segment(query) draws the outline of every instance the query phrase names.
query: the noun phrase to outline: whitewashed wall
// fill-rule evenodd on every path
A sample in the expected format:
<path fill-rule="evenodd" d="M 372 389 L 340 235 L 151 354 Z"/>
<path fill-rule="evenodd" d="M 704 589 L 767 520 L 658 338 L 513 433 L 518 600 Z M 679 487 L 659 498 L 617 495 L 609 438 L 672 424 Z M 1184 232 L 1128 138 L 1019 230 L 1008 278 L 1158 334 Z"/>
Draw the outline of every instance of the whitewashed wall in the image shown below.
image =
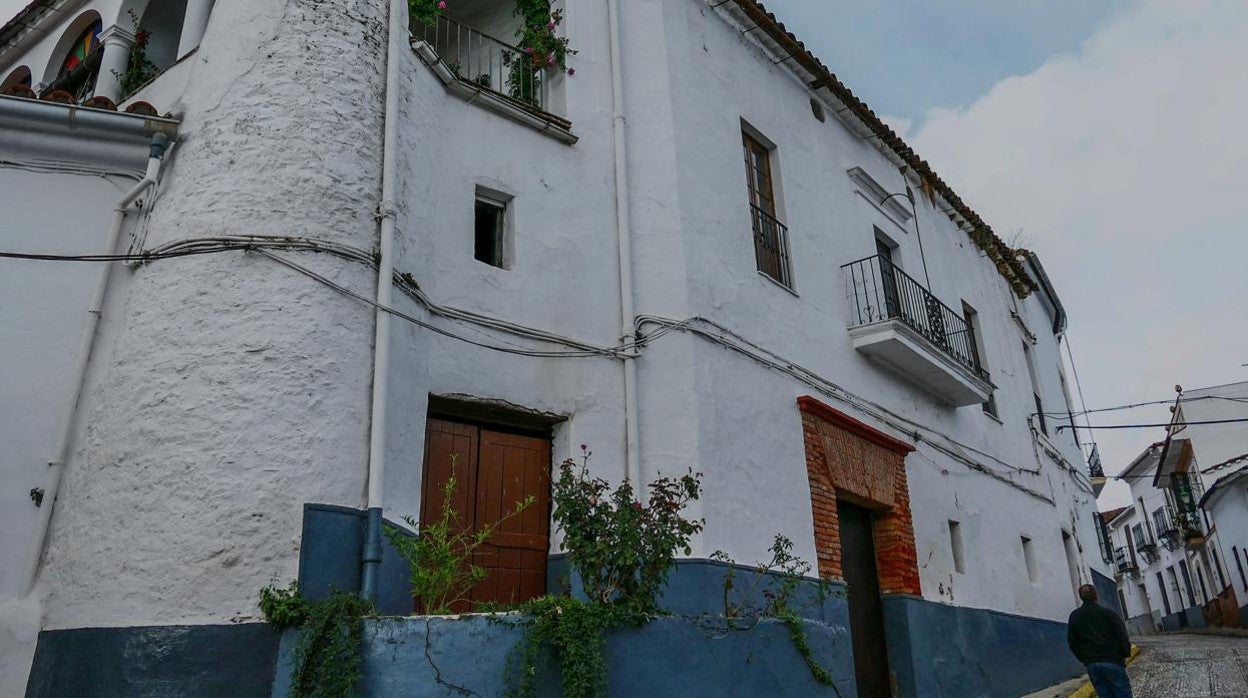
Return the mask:
<path fill-rule="evenodd" d="M 1179 433 L 1180 437 L 1191 439 L 1199 467 L 1204 470 L 1248 453 L 1248 422 L 1217 424 L 1190 424 Z M 1190 423 L 1197 422 L 1248 418 L 1248 381 L 1188 391 L 1183 393 L 1182 408 L 1184 420 Z M 1206 477 L 1204 483 L 1206 487 L 1212 484 L 1213 478 Z"/>
<path fill-rule="evenodd" d="M 38 600 L 18 598 L 25 590 L 24 566 L 36 532 L 39 512 L 29 494 L 31 488 L 46 488 L 49 462 L 56 458 L 56 439 L 69 410 L 74 367 L 90 299 L 102 269 L 98 264 L 24 261 L 0 258 L 0 296 L 9 300 L 0 307 L 0 426 L 0 550 L 0 695 L 21 695 L 40 620 Z M 69 134 L 16 134 L 0 129 L 0 206 L 7 214 L 0 236 L 0 248 L 9 251 L 56 254 L 103 254 L 114 202 L 140 178 L 146 155 L 146 147 L 109 149 Z M 41 506 L 52 506 L 50 497 Z"/>
<path fill-rule="evenodd" d="M 831 118 L 821 124 L 810 115 L 808 92 L 699 1 L 637 0 L 621 7 L 637 311 L 680 319 L 696 314 L 715 319 L 860 395 L 953 437 L 1000 477 L 988 477 L 922 443 L 907 463 L 924 593 L 930 599 L 1058 620 L 1075 605 L 1060 533 L 1065 529 L 1082 543 L 1081 575 L 1100 565 L 1083 477 L 1037 451 L 1025 416 L 1034 410 L 1014 307 L 1034 334 L 1047 405 L 1060 405 L 1057 344 L 1037 298 L 1016 302 L 993 266 L 947 219 L 921 200 L 918 211 L 933 291 L 954 308 L 963 298 L 979 311 L 1002 421 L 974 407 L 951 409 L 865 360 L 851 348 L 840 265 L 873 253 L 872 224 L 891 225 L 855 191 L 844 170 L 859 166 L 893 191 L 904 186 L 894 165 Z M 49 628 L 227 620 L 255 615 L 256 590 L 271 579 L 295 575 L 300 509 L 305 501 L 363 505 L 373 311 L 255 255 L 232 254 L 165 261 L 140 269 L 115 297 L 101 358 L 94 367 L 42 582 Z M 620 335 L 606 3 L 587 0 L 567 8 L 577 74 L 560 88 L 579 142 L 569 147 L 450 95 L 414 55 L 404 53 L 397 262 L 434 300 L 610 346 Z M 378 0 L 334 0 L 311 5 L 280 0 L 219 0 L 201 50 L 150 87 L 153 101 L 185 111 L 185 126 L 148 228 L 148 244 L 204 235 L 256 233 L 311 236 L 371 249 L 379 182 L 384 4 Z M 814 560 L 814 544 L 797 398 L 811 388 L 688 334 L 674 333 L 652 344 L 637 363 L 643 478 L 693 467 L 706 473 L 707 495 L 697 511 L 709 524 L 693 555 L 722 549 L 743 562 L 759 560 L 776 532 L 793 538 L 802 557 Z M 622 367 L 606 359 L 533 359 L 470 347 L 395 321 L 386 492 L 390 516 L 418 512 L 427 395 L 452 393 L 502 400 L 568 417 L 556 434 L 556 459 L 593 447 L 595 471 L 617 480 L 623 470 Z M 778 144 L 776 164 L 793 251 L 796 296 L 756 273 L 739 142 L 743 117 Z M 513 194 L 515 258 L 509 270 L 494 269 L 472 260 L 471 204 L 477 184 Z M 353 263 L 304 254 L 298 259 L 361 294 L 370 294 L 374 273 Z M 950 518 L 962 522 L 969 569 L 953 573 L 947 530 Z M 1043 578 L 1028 583 L 1018 536 L 1031 536 Z M 919 271 L 916 236 L 893 226 L 907 270 Z M 1055 449 L 1073 463 L 1080 456 L 1067 436 L 1054 436 Z M 420 315 L 413 302 L 396 293 L 401 309 Z"/>
<path fill-rule="evenodd" d="M 1217 497 L 1206 509 L 1218 527 L 1214 539 L 1229 585 L 1234 587 L 1241 607 L 1248 605 L 1248 483 L 1248 479 L 1241 477 L 1235 483 L 1226 485 L 1226 491 Z"/>

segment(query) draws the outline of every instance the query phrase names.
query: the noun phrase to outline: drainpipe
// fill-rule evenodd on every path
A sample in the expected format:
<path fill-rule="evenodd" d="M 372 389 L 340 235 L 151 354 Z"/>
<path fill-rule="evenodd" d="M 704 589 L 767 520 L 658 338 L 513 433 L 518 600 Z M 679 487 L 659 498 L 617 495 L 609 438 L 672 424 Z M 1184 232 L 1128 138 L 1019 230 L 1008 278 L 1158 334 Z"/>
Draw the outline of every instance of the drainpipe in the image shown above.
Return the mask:
<path fill-rule="evenodd" d="M 37 578 L 50 520 L 67 458 L 78 406 L 86 378 L 88 366 L 94 347 L 99 322 L 112 271 L 112 263 L 103 264 L 90 303 L 72 375 L 73 392 L 56 442 L 54 459 L 49 462 L 50 473 L 39 514 L 36 531 L 25 565 L 23 596 L 29 595 Z M 169 145 L 169 137 L 162 133 L 154 133 L 151 138 L 146 175 L 115 204 L 104 253 L 111 254 L 116 252 L 127 208 L 141 195 L 157 182 L 164 155 Z"/>
<path fill-rule="evenodd" d="M 365 541 L 362 555 L 361 596 L 375 602 L 378 597 L 378 575 L 382 558 L 382 513 L 383 501 L 387 383 L 390 348 L 390 314 L 380 308 L 392 305 L 393 246 L 396 217 L 395 193 L 399 78 L 399 65 L 405 30 L 403 10 L 408 6 L 398 0 L 389 2 L 389 23 L 383 145 L 381 199 L 378 207 L 380 254 L 376 296 L 374 355 L 367 490 L 367 512 Z"/>
<path fill-rule="evenodd" d="M 621 327 L 621 343 L 633 341 L 636 334 L 634 326 L 635 315 L 633 291 L 629 184 L 627 170 L 626 125 L 624 106 L 618 0 L 607 0 L 608 10 L 613 113 L 613 133 L 615 180 L 615 202 L 617 229 Z M 636 393 L 636 358 L 630 355 L 623 360 L 625 416 L 625 453 L 626 457 L 625 478 L 640 487 L 641 477 L 639 457 Z"/>

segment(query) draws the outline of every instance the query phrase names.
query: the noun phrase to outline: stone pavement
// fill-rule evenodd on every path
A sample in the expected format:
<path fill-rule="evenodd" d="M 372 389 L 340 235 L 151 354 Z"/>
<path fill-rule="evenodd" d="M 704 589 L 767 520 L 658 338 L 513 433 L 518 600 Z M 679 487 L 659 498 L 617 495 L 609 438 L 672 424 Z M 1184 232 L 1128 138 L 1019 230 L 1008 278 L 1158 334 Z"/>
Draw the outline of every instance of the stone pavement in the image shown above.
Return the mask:
<path fill-rule="evenodd" d="M 1129 668 L 1136 698 L 1200 698 L 1211 696 L 1222 698 L 1248 698 L 1248 638 L 1190 634 L 1167 634 L 1132 639 L 1142 650 L 1140 657 Z"/>
<path fill-rule="evenodd" d="M 1135 698 L 1248 698 L 1248 638 L 1178 633 L 1133 638 L 1133 643 L 1141 647 L 1141 653 L 1129 668 Z M 1086 681 L 1086 677 L 1050 687 L 1025 698 L 1067 698 Z"/>

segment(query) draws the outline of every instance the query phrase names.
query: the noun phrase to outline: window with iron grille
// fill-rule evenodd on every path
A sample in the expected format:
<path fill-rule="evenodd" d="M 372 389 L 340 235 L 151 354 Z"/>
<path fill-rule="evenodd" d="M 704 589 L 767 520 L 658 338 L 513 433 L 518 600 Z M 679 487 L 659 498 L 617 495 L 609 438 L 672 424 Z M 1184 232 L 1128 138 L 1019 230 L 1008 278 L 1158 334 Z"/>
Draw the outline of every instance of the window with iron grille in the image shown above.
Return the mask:
<path fill-rule="evenodd" d="M 1040 388 L 1033 356 L 1029 347 L 1025 341 L 1022 345 L 1026 364 L 1032 388 L 1038 423 L 1042 432 L 1047 436 L 1049 434 L 1047 426 L 1047 419 L 1044 411 L 1043 402 L 1040 393 Z"/>
<path fill-rule="evenodd" d="M 742 136 L 757 267 L 758 271 L 791 290 L 792 284 L 788 245 L 787 228 L 778 218 L 773 171 L 773 149 L 743 129 Z"/>
<path fill-rule="evenodd" d="M 985 371 L 989 370 L 983 353 L 982 331 L 978 314 L 976 310 L 964 301 L 962 305 L 969 347 L 972 360 Z M 994 393 L 990 393 L 988 399 L 982 405 L 982 411 L 994 417 L 999 417 Z"/>

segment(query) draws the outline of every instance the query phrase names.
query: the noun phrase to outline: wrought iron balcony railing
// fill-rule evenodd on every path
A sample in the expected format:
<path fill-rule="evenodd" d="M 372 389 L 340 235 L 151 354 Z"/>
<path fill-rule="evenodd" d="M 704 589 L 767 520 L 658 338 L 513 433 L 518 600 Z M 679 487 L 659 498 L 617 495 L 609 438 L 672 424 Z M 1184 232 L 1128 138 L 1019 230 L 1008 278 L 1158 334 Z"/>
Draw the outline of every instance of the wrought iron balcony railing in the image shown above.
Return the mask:
<path fill-rule="evenodd" d="M 758 206 L 751 204 L 752 224 L 758 270 L 787 288 L 792 288 L 787 228 L 784 224 Z"/>
<path fill-rule="evenodd" d="M 1117 572 L 1124 574 L 1132 574 L 1138 571 L 1138 567 L 1136 563 L 1127 553 L 1124 548 L 1120 547 L 1114 549 L 1113 556 Z"/>
<path fill-rule="evenodd" d="M 951 358 L 986 381 L 990 378 L 981 365 L 973 329 L 961 314 L 942 302 L 922 285 L 899 268 L 884 256 L 876 255 L 843 265 L 852 303 L 850 310 L 854 326 L 863 325 L 891 319 L 900 321 L 921 335 Z"/>
<path fill-rule="evenodd" d="M 439 15 L 433 25 L 412 24 L 412 36 L 429 44 L 439 57 L 459 80 L 510 98 L 530 107 L 546 111 L 543 83 L 544 69 L 534 65 L 532 60 L 522 49 L 463 24 L 444 15 Z"/>
<path fill-rule="evenodd" d="M 1092 478 L 1106 478 L 1097 444 L 1093 443 L 1089 443 L 1084 445 L 1085 458 L 1088 465 L 1089 476 Z"/>

